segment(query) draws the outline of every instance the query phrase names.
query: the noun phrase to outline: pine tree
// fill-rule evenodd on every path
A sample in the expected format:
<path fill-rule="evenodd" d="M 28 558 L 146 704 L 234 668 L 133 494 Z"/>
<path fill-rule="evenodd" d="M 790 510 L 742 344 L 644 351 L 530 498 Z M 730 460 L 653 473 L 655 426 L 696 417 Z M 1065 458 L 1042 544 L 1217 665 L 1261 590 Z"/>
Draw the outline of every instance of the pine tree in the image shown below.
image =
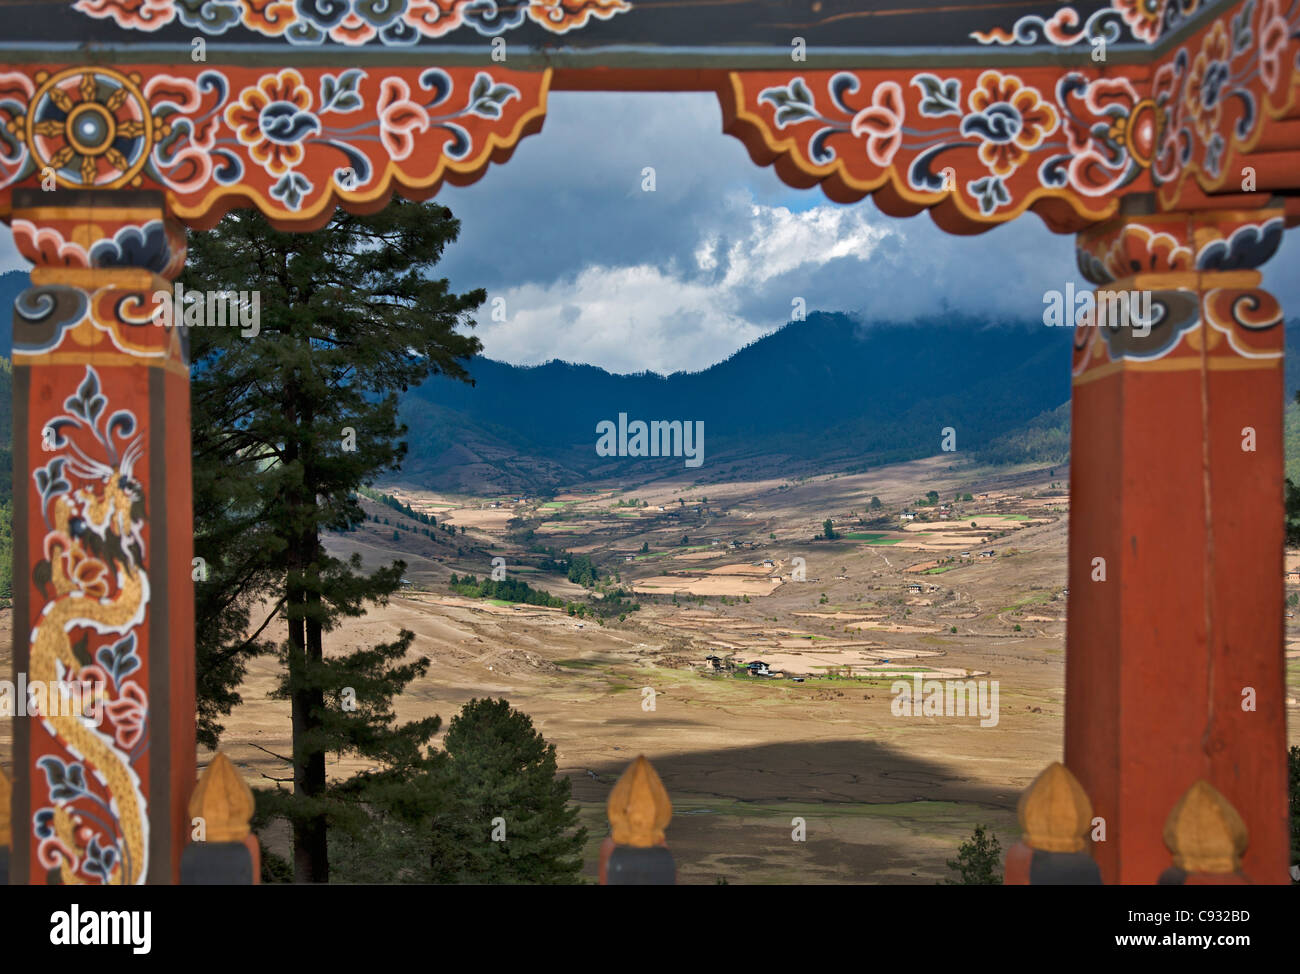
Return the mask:
<path fill-rule="evenodd" d="M 325 658 L 323 637 L 345 616 L 359 616 L 398 588 L 405 566 L 401 561 L 365 574 L 358 555 L 344 562 L 324 552 L 322 533 L 350 529 L 364 518 L 355 492 L 381 473 L 398 469 L 406 451 L 397 417 L 397 395 L 434 374 L 466 380 L 465 362 L 481 348 L 477 340 L 456 330 L 486 298 L 482 290 L 457 295 L 428 272 L 459 232 L 459 223 L 440 205 L 395 201 L 378 213 L 362 217 L 339 211 L 321 231 L 297 235 L 276 230 L 256 211 L 236 211 L 210 232 L 191 235 L 184 285 L 190 290 L 260 292 L 260 333 L 246 338 L 235 328 L 192 329 L 195 425 L 206 437 L 195 457 L 196 494 L 203 483 L 209 505 L 203 542 L 222 570 L 209 578 L 216 594 L 198 618 L 200 714 L 227 713 L 246 659 L 260 647 L 247 644 L 233 617 L 258 606 L 268 590 L 274 607 L 257 632 L 278 612 L 288 625 L 288 639 L 279 649 L 283 672 L 277 693 L 292 703 L 292 791 L 272 791 L 263 804 L 292 823 L 295 878 L 302 883 L 328 881 L 328 824 L 362 826 L 364 796 L 359 788 L 326 783 L 325 753 L 358 753 L 387 768 L 422 769 L 428 759 L 420 750 L 440 725 L 437 717 L 396 726 L 391 698 L 427 668 L 427 661 L 403 662 L 414 635 L 406 630 L 392 643 Z M 220 554 L 215 548 L 234 540 L 235 555 Z M 216 618 L 215 636 L 205 629 Z"/>
<path fill-rule="evenodd" d="M 529 716 L 511 708 L 506 700 L 473 699 L 451 720 L 443 742 L 448 761 L 440 771 L 446 783 L 440 791 L 444 804 L 432 818 L 431 882 L 439 883 L 553 884 L 577 882 L 587 829 L 577 828 L 578 810 L 569 804 L 571 785 L 568 779 L 557 774 L 555 748 L 536 732 Z"/>

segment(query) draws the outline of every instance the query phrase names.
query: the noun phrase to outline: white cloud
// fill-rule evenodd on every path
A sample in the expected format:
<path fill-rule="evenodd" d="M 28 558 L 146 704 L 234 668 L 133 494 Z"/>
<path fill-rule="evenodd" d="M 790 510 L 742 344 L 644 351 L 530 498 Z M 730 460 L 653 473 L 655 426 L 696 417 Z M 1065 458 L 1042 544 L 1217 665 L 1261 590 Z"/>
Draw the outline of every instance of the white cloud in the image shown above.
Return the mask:
<path fill-rule="evenodd" d="M 614 372 L 654 371 L 671 372 L 717 361 L 770 329 L 747 321 L 730 310 L 724 294 L 703 282 L 687 283 L 647 264 L 629 267 L 589 267 L 570 280 L 547 285 L 528 284 L 506 291 L 507 322 L 481 322 L 476 330 L 489 357 L 520 364 L 536 364 L 556 358 L 597 365 Z"/>
<path fill-rule="evenodd" d="M 749 218 L 746 231 L 727 245 L 724 259 L 719 256 L 722 241 L 711 235 L 701 239 L 694 253 L 694 268 L 707 273 L 687 277 L 674 265 L 588 266 L 573 276 L 550 283 L 527 283 L 491 293 L 490 298 L 505 297 L 508 320 L 494 323 L 482 315 L 477 330 L 487 356 L 518 364 L 535 364 L 555 358 L 594 364 L 615 372 L 700 370 L 787 322 L 791 308 L 789 288 L 775 287 L 765 309 L 755 309 L 755 296 L 763 294 L 767 285 L 811 272 L 840 257 L 867 259 L 891 230 L 870 222 L 877 215 L 865 208 L 838 208 L 828 204 L 800 212 L 743 200 Z M 713 270 L 721 273 L 714 281 L 708 278 Z"/>
<path fill-rule="evenodd" d="M 889 229 L 869 222 L 868 215 L 876 215 L 866 207 L 844 208 L 828 204 L 795 213 L 785 207 L 772 207 L 754 204 L 750 207 L 751 222 L 747 239 L 734 242 L 728 254 L 729 268 L 721 286 L 725 289 L 745 288 L 764 283 L 778 276 L 802 269 L 809 265 L 818 266 L 831 259 L 850 256 L 866 261 L 880 241 L 891 233 Z"/>

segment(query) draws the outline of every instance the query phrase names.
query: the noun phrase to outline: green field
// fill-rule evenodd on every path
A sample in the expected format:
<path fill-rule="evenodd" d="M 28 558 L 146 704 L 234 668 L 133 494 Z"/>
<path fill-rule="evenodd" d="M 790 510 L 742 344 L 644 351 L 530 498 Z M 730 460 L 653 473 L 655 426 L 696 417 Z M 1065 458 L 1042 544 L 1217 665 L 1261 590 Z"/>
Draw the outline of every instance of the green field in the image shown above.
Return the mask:
<path fill-rule="evenodd" d="M 869 544 L 874 545 L 891 545 L 899 543 L 903 539 L 897 538 L 887 538 L 883 533 L 861 532 L 847 533 L 843 536 L 848 540 L 865 541 Z"/>
<path fill-rule="evenodd" d="M 996 611 L 1004 613 L 1020 610 L 1027 607 L 1044 604 L 1053 600 L 1054 592 L 1050 591 L 1042 591 L 1044 592 L 1035 593 L 1019 600 L 1012 604 Z"/>
<path fill-rule="evenodd" d="M 656 558 L 709 549 L 712 545 L 699 545 L 676 548 L 661 552 L 642 554 L 635 555 L 635 561 L 656 559 Z"/>

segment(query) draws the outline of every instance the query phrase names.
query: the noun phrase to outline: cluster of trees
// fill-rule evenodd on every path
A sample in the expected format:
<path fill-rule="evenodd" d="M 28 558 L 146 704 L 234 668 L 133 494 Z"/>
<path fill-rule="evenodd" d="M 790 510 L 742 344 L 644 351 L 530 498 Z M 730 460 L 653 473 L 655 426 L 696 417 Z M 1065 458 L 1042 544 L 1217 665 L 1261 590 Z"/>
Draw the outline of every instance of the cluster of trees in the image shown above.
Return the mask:
<path fill-rule="evenodd" d="M 551 595 L 545 591 L 533 588 L 525 582 L 507 578 L 499 581 L 486 578 L 480 581 L 472 574 L 459 576 L 454 573 L 449 578 L 449 587 L 454 592 L 471 597 L 497 599 L 510 602 L 552 607 L 563 607 L 567 605 L 565 600 Z"/>
<path fill-rule="evenodd" d="M 359 494 L 391 508 L 422 524 L 436 526 L 437 522 L 433 516 L 416 511 L 408 505 L 392 496 L 362 485 L 358 489 Z"/>
<path fill-rule="evenodd" d="M 993 438 L 986 444 L 972 451 L 976 462 L 989 464 L 1064 463 L 1068 461 L 1070 450 L 1070 406 L 1067 402 L 1057 408 L 1040 413 L 1023 426 L 1005 432 Z"/>
<path fill-rule="evenodd" d="M 362 516 L 376 524 L 381 523 L 386 526 L 390 526 L 394 528 L 393 540 L 399 540 L 399 531 L 404 531 L 421 535 L 433 539 L 435 530 L 441 530 L 445 533 L 455 536 L 456 532 L 456 526 L 445 524 L 440 527 L 430 518 L 431 527 L 411 527 L 400 521 L 390 522 L 388 518 L 382 518 L 378 515 Z M 463 524 L 460 529 L 460 534 L 466 533 Z M 356 530 L 354 526 L 343 530 Z"/>
<path fill-rule="evenodd" d="M 480 580 L 473 574 L 459 576 L 453 572 L 449 580 L 449 589 L 455 593 L 474 598 L 497 599 L 510 602 L 549 607 L 564 608 L 570 616 L 584 618 L 589 615 L 600 620 L 616 617 L 624 620 L 627 614 L 639 610 L 640 606 L 630 592 L 617 588 L 603 592 L 586 603 L 571 602 L 530 586 L 526 582 L 510 579 L 497 581 L 487 578 Z"/>
<path fill-rule="evenodd" d="M 569 559 L 569 565 L 567 573 L 568 580 L 588 588 L 595 587 L 601 576 L 596 566 L 587 555 L 571 555 Z"/>
<path fill-rule="evenodd" d="M 535 567 L 544 572 L 567 575 L 573 561 L 572 557 L 567 551 L 563 551 L 534 540 L 527 548 L 532 553 L 545 556 L 539 559 Z M 530 539 L 533 535 L 531 529 L 528 533 Z"/>
<path fill-rule="evenodd" d="M 606 592 L 590 601 L 586 607 L 590 614 L 600 619 L 604 619 L 617 616 L 621 619 L 625 618 L 627 614 L 639 610 L 640 606 L 631 594 L 620 587 Z"/>

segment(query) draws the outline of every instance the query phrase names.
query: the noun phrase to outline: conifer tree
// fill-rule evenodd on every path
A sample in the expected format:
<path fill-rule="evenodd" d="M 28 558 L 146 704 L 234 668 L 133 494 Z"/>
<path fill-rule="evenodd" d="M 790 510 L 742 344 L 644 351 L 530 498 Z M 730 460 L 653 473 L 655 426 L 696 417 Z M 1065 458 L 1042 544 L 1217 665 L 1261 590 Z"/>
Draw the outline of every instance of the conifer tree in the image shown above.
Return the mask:
<path fill-rule="evenodd" d="M 391 699 L 427 668 L 427 661 L 405 659 L 414 635 L 405 630 L 390 644 L 325 656 L 324 639 L 342 617 L 363 615 L 367 604 L 383 603 L 399 586 L 405 566 L 400 561 L 367 573 L 356 555 L 344 562 L 325 553 L 323 532 L 349 530 L 365 519 L 355 492 L 381 474 L 398 468 L 407 450 L 397 415 L 397 395 L 435 374 L 467 381 L 466 362 L 482 346 L 460 330 L 487 295 L 481 290 L 458 294 L 428 272 L 459 233 L 459 222 L 441 205 L 396 200 L 372 216 L 339 212 L 319 231 L 299 235 L 278 230 L 256 211 L 236 211 L 209 232 L 192 234 L 183 285 L 189 291 L 258 291 L 261 319 L 255 337 L 229 327 L 191 328 L 195 442 L 196 554 L 207 561 L 207 581 L 196 581 L 200 709 L 205 737 L 214 743 L 220 716 L 238 701 L 237 685 L 252 654 L 268 650 L 272 619 L 287 623 L 288 637 L 278 648 L 283 674 L 277 693 L 292 704 L 292 791 L 273 792 L 264 805 L 293 825 L 294 878 L 301 883 L 328 881 L 328 828 L 363 824 L 364 788 L 329 785 L 325 762 L 327 752 L 359 754 L 389 769 L 421 769 L 429 759 L 422 749 L 440 725 L 437 717 L 396 726 Z"/>
<path fill-rule="evenodd" d="M 430 880 L 436 883 L 550 884 L 577 882 L 582 863 L 581 855 L 587 836 L 586 828 L 577 828 L 578 810 L 569 803 L 571 785 L 568 779 L 558 775 L 554 745 L 548 744 L 525 714 L 511 708 L 507 700 L 473 699 L 450 722 L 443 742 L 447 761 L 439 770 L 443 777 L 442 804 L 431 820 Z"/>

